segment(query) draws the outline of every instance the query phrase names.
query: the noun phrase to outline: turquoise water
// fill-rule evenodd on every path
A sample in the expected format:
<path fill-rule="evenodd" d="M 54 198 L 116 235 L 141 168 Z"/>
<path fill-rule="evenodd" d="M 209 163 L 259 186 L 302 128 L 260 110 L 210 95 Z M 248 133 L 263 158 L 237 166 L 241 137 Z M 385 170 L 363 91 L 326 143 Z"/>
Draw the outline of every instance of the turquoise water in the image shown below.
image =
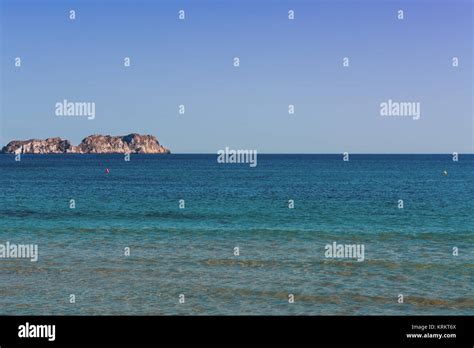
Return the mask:
<path fill-rule="evenodd" d="M 474 314 L 474 155 L 460 155 L 460 162 L 453 162 L 450 155 L 351 155 L 350 162 L 343 162 L 341 155 L 258 155 L 258 167 L 250 168 L 248 164 L 218 164 L 215 155 L 132 155 L 130 163 L 118 155 L 24 155 L 19 163 L 10 155 L 0 155 L 0 243 L 39 244 L 39 262 L 22 259 L 0 259 L 0 314 L 195 314 L 270 314 L 358 315 L 363 314 Z M 365 245 L 365 261 L 326 258 L 324 246 L 333 242 Z M 76 304 L 69 304 L 69 294 L 76 294 Z M 295 209 L 288 209 L 288 199 L 295 200 Z M 397 209 L 398 199 L 404 199 L 404 209 Z M 131 256 L 124 256 L 124 247 L 131 247 Z M 70 198 L 75 200 L 76 209 L 69 209 Z M 179 199 L 185 199 L 185 209 L 179 209 Z M 179 294 L 185 294 L 185 304 L 179 304 Z M 289 293 L 295 295 L 295 303 L 288 303 Z M 399 293 L 404 295 L 404 304 L 397 303 Z M 452 256 L 453 247 L 459 248 L 459 256 Z M 240 247 L 240 256 L 234 256 L 234 247 Z"/>

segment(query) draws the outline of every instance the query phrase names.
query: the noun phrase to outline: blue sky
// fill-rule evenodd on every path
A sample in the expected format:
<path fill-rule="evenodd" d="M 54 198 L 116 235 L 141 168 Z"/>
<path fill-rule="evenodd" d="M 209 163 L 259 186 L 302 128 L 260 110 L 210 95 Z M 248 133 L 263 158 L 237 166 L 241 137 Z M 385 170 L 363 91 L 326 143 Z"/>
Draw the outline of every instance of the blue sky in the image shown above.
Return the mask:
<path fill-rule="evenodd" d="M 232 148 L 256 149 L 261 153 L 430 153 L 473 153 L 473 87 L 472 83 L 473 5 L 469 0 L 429 1 L 308 1 L 233 0 L 101 1 L 1 0 L 1 98 L 0 147 L 13 139 L 42 138 L 60 136 L 76 144 L 87 135 L 100 133 L 118 135 L 134 132 L 157 135 L 161 143 L 176 153 L 213 153 L 228 146 Z M 64 100 L 96 102 L 96 117 L 92 121 L 84 117 L 68 118 L 55 116 L 55 104 Z M 387 118 L 380 115 L 380 103 L 389 100 L 421 103 L 421 116 L 418 121 L 400 117 Z M 22 68 L 14 67 L 14 57 L 22 57 Z M 295 21 L 287 20 L 288 9 L 295 10 Z M 179 9 L 186 10 L 186 20 L 178 20 Z M 127 56 L 131 58 L 131 67 L 125 68 L 122 61 Z M 405 20 L 397 20 L 398 9 L 404 9 Z M 177 113 L 180 103 L 187 107 L 184 116 Z M 288 115 L 288 104 L 295 104 L 295 115 Z M 341 59 L 350 57 L 350 66 L 344 69 Z M 239 68 L 232 67 L 235 56 L 242 60 Z M 459 68 L 451 65 L 453 56 L 459 57 Z M 73 22 L 68 17 L 71 8 L 77 12 Z"/>

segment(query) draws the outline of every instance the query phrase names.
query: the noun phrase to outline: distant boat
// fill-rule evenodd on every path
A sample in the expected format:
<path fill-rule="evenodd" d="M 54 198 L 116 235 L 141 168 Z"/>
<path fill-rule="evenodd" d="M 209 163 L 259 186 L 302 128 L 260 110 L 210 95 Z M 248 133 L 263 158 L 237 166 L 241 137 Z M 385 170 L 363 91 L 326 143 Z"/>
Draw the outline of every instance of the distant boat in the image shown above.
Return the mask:
<path fill-rule="evenodd" d="M 108 168 L 107 167 L 105 171 L 107 175 L 108 174 L 110 173 L 110 172 Z"/>
<path fill-rule="evenodd" d="M 444 176 L 448 176 L 448 172 L 445 170 L 444 169 L 443 174 Z"/>

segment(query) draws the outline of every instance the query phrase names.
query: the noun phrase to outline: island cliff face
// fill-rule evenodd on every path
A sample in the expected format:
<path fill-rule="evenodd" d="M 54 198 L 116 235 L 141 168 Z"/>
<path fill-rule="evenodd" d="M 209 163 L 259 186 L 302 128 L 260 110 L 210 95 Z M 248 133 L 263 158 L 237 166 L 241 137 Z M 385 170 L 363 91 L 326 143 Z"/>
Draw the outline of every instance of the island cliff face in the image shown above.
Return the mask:
<path fill-rule="evenodd" d="M 134 133 L 125 136 L 93 135 L 84 138 L 78 146 L 73 146 L 68 140 L 64 140 L 58 137 L 54 138 L 48 138 L 44 140 L 33 139 L 21 141 L 17 140 L 12 141 L 2 148 L 1 153 L 28 154 L 43 154 L 66 153 L 72 153 L 85 154 L 89 153 L 100 154 L 125 153 L 162 154 L 170 153 L 170 150 L 160 145 L 156 137 L 151 135 L 142 135 Z"/>

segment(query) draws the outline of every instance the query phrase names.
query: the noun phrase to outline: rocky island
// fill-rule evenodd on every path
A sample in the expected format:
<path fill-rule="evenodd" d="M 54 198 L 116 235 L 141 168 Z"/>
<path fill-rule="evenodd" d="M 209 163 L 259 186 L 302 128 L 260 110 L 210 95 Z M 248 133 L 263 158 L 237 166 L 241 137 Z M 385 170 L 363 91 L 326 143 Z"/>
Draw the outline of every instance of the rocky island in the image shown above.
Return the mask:
<path fill-rule="evenodd" d="M 1 149 L 0 153 L 23 154 L 64 154 L 68 153 L 87 154 L 139 153 L 146 154 L 165 154 L 170 153 L 170 150 L 160 144 L 155 136 L 132 133 L 124 136 L 96 135 L 91 135 L 83 139 L 81 143 L 77 146 L 72 145 L 70 142 L 59 137 L 43 139 L 15 140 L 10 142 Z"/>

